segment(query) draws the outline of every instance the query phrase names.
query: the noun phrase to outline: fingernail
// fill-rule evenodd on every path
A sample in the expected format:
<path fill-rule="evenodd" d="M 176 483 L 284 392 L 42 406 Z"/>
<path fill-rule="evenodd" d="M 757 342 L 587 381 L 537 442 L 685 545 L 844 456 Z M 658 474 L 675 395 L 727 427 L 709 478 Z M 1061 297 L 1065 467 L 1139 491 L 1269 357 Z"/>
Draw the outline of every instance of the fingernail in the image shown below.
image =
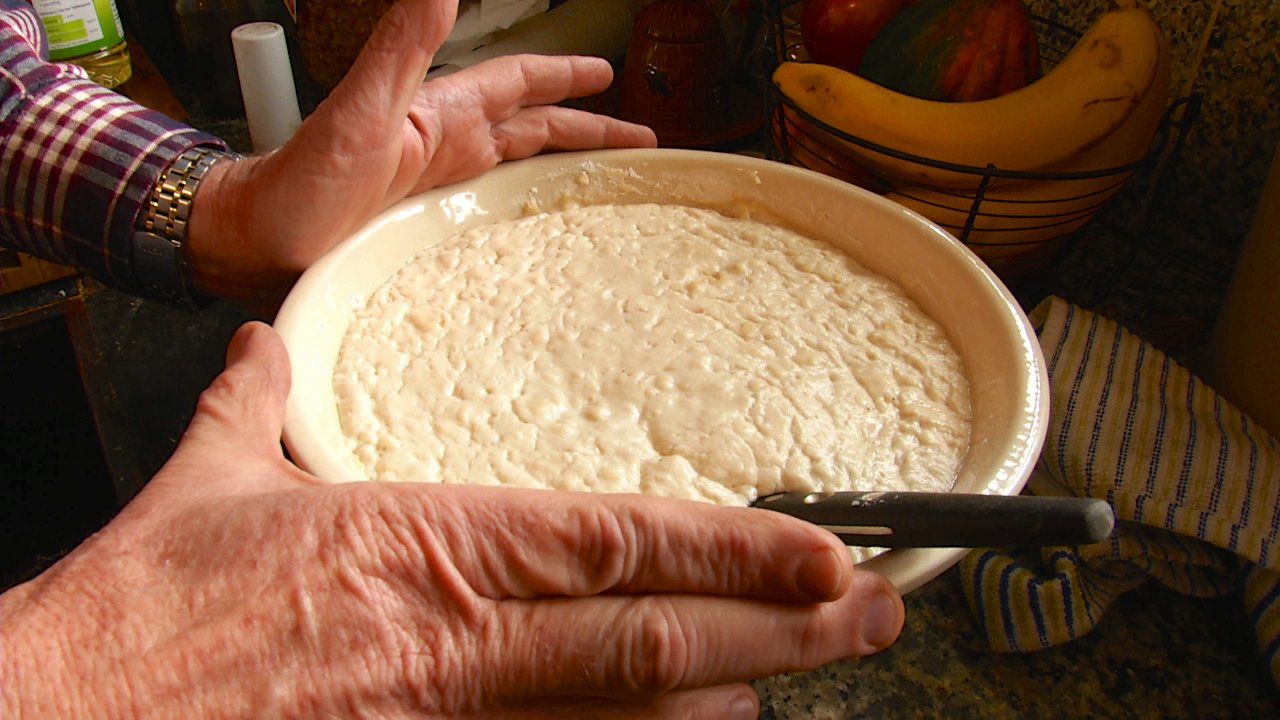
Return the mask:
<path fill-rule="evenodd" d="M 746 694 L 738 694 L 730 703 L 728 710 L 728 715 L 731 720 L 756 720 L 758 717 L 758 710 L 753 697 Z"/>
<path fill-rule="evenodd" d="M 865 605 L 860 628 L 860 637 L 868 654 L 880 651 L 891 645 L 897 639 L 902 627 L 902 611 L 900 598 L 885 591 L 879 591 L 874 594 Z"/>
<path fill-rule="evenodd" d="M 796 571 L 796 585 L 800 591 L 816 599 L 826 600 L 836 595 L 841 586 L 843 578 L 843 561 L 848 559 L 847 553 L 842 560 L 832 548 L 823 548 L 809 553 L 799 561 Z"/>

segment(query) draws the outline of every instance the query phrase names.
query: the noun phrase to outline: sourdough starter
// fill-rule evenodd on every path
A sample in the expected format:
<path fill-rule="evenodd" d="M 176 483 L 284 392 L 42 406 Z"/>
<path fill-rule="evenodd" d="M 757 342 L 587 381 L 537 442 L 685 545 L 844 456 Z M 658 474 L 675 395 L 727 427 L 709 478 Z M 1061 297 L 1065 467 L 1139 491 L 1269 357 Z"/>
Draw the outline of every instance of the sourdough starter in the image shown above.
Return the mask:
<path fill-rule="evenodd" d="M 422 252 L 376 291 L 348 328 L 333 377 L 340 419 L 353 451 L 374 480 L 473 483 L 606 492 L 643 492 L 735 505 L 778 490 L 949 490 L 967 446 L 970 414 L 965 370 L 939 326 L 917 308 L 894 283 L 865 270 L 838 249 L 779 227 L 684 206 L 648 204 L 581 207 L 468 230 Z"/>

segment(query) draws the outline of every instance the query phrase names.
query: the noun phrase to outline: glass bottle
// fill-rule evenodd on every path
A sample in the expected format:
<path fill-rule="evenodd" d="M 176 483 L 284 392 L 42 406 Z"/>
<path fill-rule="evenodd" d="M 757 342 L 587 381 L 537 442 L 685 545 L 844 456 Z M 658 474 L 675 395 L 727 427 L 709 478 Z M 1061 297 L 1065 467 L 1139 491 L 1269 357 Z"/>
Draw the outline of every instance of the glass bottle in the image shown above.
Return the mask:
<path fill-rule="evenodd" d="M 173 0 L 170 9 L 180 55 L 179 79 L 173 83 L 176 90 L 188 90 L 195 114 L 218 118 L 238 117 L 243 111 L 230 33 L 238 25 L 258 19 L 247 0 Z"/>
<path fill-rule="evenodd" d="M 132 65 L 119 13 L 114 0 L 32 0 L 33 6 L 40 17 L 49 39 L 51 60 L 71 62 L 84 68 L 93 80 L 109 88 L 117 88 L 132 76 Z"/>

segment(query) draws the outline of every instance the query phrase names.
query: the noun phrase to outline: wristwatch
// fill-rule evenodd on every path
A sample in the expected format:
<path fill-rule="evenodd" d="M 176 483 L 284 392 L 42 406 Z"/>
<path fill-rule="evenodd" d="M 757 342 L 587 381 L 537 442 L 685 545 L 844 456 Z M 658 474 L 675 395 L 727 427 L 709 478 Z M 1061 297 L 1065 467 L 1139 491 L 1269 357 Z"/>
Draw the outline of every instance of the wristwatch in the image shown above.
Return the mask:
<path fill-rule="evenodd" d="M 185 250 L 187 223 L 198 186 L 211 167 L 219 161 L 238 156 L 212 146 L 196 146 L 180 153 L 163 172 L 150 192 L 143 214 L 132 236 L 132 267 L 136 279 L 147 294 L 163 301 L 190 308 L 198 308 L 210 304 L 211 298 L 200 297 L 193 291 Z"/>

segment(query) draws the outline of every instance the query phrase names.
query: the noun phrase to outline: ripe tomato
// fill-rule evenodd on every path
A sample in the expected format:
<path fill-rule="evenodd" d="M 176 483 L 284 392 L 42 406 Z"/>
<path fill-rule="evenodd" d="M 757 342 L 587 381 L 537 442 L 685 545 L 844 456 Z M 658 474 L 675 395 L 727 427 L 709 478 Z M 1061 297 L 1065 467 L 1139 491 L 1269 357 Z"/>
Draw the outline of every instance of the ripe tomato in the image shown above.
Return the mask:
<path fill-rule="evenodd" d="M 899 10 L 918 0 L 804 0 L 801 19 L 801 37 L 812 61 L 841 68 L 856 73 L 866 48 L 880 31 Z"/>

